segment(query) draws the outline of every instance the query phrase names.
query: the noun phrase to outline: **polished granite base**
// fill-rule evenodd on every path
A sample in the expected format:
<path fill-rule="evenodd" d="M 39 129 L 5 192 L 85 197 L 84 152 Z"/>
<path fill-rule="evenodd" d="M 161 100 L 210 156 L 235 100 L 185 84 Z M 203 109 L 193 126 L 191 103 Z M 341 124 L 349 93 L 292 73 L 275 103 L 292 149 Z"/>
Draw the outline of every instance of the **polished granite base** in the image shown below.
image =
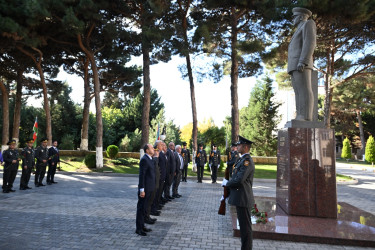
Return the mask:
<path fill-rule="evenodd" d="M 275 198 L 263 197 L 254 197 L 259 211 L 267 212 L 269 221 L 264 224 L 260 223 L 252 225 L 254 239 L 265 239 L 289 241 L 304 242 L 310 242 L 328 244 L 362 246 L 371 247 L 375 247 L 375 216 L 369 213 L 343 202 L 338 203 L 338 219 L 297 216 L 287 215 L 276 203 Z M 230 206 L 230 213 L 232 217 L 233 235 L 240 238 L 240 234 L 235 207 Z"/>

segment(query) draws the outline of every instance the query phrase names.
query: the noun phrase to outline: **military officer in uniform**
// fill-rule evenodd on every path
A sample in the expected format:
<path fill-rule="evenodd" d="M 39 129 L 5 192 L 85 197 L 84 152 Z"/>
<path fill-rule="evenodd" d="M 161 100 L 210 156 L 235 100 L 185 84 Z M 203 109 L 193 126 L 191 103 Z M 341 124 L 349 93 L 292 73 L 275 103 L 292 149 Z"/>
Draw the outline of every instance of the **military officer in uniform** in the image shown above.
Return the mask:
<path fill-rule="evenodd" d="M 60 164 L 59 151 L 57 147 L 58 143 L 57 141 L 53 141 L 53 146 L 48 149 L 48 165 L 47 180 L 47 184 L 49 185 L 58 183 L 54 181 L 54 177 L 56 172 L 57 164 Z"/>
<path fill-rule="evenodd" d="M 3 159 L 5 163 L 4 166 L 3 180 L 3 184 L 2 189 L 3 189 L 3 193 L 15 192 L 16 191 L 12 189 L 14 181 L 16 177 L 20 160 L 18 152 L 15 148 L 16 146 L 16 142 L 15 140 L 11 140 L 6 144 L 10 146 L 7 150 L 3 151 Z"/>
<path fill-rule="evenodd" d="M 252 249 L 252 239 L 251 216 L 251 210 L 254 206 L 255 202 L 252 187 L 253 183 L 253 179 L 255 168 L 253 161 L 249 153 L 252 142 L 243 137 L 239 136 L 238 150 L 241 155 L 240 159 L 236 162 L 233 170 L 232 177 L 226 184 L 230 191 L 228 203 L 232 205 L 236 206 L 237 216 L 239 223 L 240 227 L 241 243 L 241 249 L 245 250 Z"/>
<path fill-rule="evenodd" d="M 239 154 L 237 150 L 237 144 L 235 143 L 234 142 L 231 146 L 231 150 L 228 154 L 227 169 L 228 167 L 230 177 L 232 177 L 232 173 L 233 167 L 235 163 L 238 159 L 239 158 Z"/>
<path fill-rule="evenodd" d="M 209 164 L 211 171 L 211 175 L 212 183 L 216 183 L 217 176 L 217 172 L 220 165 L 221 159 L 220 155 L 220 151 L 217 150 L 217 146 L 215 145 L 212 146 L 212 150 L 210 153 L 209 160 Z"/>
<path fill-rule="evenodd" d="M 199 149 L 196 156 L 195 160 L 197 167 L 197 173 L 198 183 L 202 183 L 204 169 L 205 163 L 206 165 L 207 158 L 205 150 L 203 149 L 203 145 L 201 144 L 199 144 Z"/>
<path fill-rule="evenodd" d="M 33 171 L 35 164 L 35 153 L 33 147 L 34 139 L 30 139 L 26 141 L 26 146 L 21 153 L 23 159 L 22 160 L 22 172 L 20 184 L 20 190 L 32 189 L 28 185 L 32 171 Z"/>
<path fill-rule="evenodd" d="M 41 146 L 38 147 L 35 151 L 35 158 L 37 159 L 36 166 L 35 181 L 35 185 L 36 187 L 45 186 L 42 182 L 44 178 L 46 170 L 46 165 L 47 167 L 49 157 L 48 153 L 47 144 L 48 140 L 46 139 L 42 139 L 41 142 Z"/>
<path fill-rule="evenodd" d="M 183 182 L 187 182 L 187 175 L 188 165 L 190 162 L 190 153 L 188 148 L 187 150 L 187 143 L 185 142 L 183 142 L 183 147 L 181 153 L 182 159 L 183 157 L 184 167 L 182 171 L 182 180 Z"/>

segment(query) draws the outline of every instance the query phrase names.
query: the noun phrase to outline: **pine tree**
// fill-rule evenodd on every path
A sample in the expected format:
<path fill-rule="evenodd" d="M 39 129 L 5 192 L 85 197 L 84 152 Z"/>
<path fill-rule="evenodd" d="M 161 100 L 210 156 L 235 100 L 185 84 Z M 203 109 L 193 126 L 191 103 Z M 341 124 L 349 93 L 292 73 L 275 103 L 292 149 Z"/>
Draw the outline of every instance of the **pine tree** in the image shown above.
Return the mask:
<path fill-rule="evenodd" d="M 365 155 L 365 160 L 372 163 L 372 166 L 374 166 L 375 158 L 375 142 L 373 136 L 370 136 L 367 141 Z"/>
<path fill-rule="evenodd" d="M 351 151 L 350 142 L 348 138 L 345 138 L 343 142 L 343 148 L 342 150 L 341 157 L 347 160 L 348 161 L 352 156 Z"/>
<path fill-rule="evenodd" d="M 274 94 L 272 90 L 272 80 L 267 77 L 263 81 L 258 83 L 254 88 L 251 93 L 248 107 L 243 108 L 240 112 L 240 131 L 241 135 L 252 140 L 255 144 L 257 146 L 252 148 L 252 153 L 256 155 L 267 156 L 274 156 L 276 153 L 277 142 L 275 134 L 276 127 L 280 118 L 277 113 L 278 107 L 281 105 L 273 101 Z"/>

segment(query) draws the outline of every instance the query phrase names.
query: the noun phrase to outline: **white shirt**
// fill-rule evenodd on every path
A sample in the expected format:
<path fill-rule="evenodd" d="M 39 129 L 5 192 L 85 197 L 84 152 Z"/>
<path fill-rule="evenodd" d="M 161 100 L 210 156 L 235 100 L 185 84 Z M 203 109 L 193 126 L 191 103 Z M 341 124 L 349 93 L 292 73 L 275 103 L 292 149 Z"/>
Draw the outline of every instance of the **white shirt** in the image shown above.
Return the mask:
<path fill-rule="evenodd" d="M 184 164 L 182 156 L 179 154 L 177 155 L 179 156 L 181 165 L 180 164 L 180 169 L 183 169 L 184 168 Z"/>

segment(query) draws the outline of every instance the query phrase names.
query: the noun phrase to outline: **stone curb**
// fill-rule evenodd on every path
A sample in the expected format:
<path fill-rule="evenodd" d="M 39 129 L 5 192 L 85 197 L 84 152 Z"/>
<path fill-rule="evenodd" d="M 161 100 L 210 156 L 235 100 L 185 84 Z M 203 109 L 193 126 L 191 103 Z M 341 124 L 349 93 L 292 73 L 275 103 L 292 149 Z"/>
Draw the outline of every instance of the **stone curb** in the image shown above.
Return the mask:
<path fill-rule="evenodd" d="M 358 179 L 354 179 L 353 177 L 353 180 L 347 181 L 341 181 L 337 182 L 337 185 L 353 185 L 358 184 Z"/>

